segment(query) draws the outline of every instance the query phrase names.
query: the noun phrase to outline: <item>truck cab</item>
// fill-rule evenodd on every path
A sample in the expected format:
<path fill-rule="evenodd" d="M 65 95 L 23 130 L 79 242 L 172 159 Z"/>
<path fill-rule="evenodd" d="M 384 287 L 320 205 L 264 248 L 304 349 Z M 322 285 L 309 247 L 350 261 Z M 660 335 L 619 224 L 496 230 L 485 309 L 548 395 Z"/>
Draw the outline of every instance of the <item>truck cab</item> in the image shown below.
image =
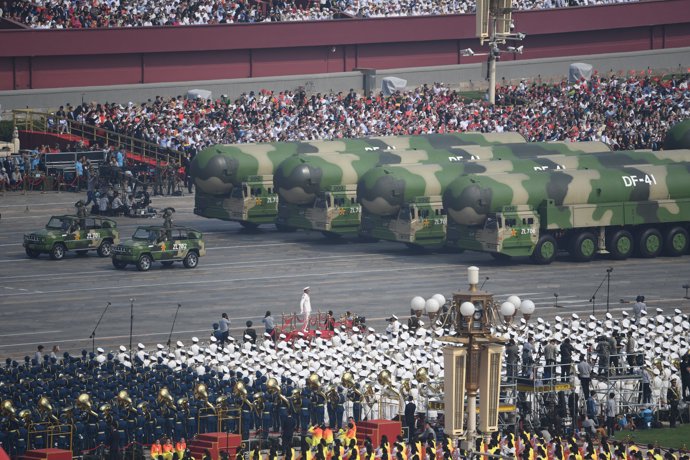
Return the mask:
<path fill-rule="evenodd" d="M 484 251 L 512 256 L 524 256 L 531 255 L 538 240 L 540 223 L 539 214 L 530 205 L 520 205 L 516 206 L 504 206 L 501 212 L 487 214 L 483 227 L 475 230 L 474 237 Z"/>
<path fill-rule="evenodd" d="M 309 229 L 320 230 L 324 232 L 341 235 L 348 234 L 357 234 L 360 225 L 361 205 L 357 202 L 356 191 L 356 185 L 336 185 L 331 187 L 317 197 L 312 208 L 307 209 L 304 215 Z"/>
<path fill-rule="evenodd" d="M 273 188 L 273 175 L 258 175 L 248 177 L 246 182 L 242 182 L 239 186 L 234 188 L 227 203 L 231 220 L 239 221 L 245 227 L 249 226 L 253 227 L 267 223 L 273 223 L 278 211 L 278 195 Z"/>

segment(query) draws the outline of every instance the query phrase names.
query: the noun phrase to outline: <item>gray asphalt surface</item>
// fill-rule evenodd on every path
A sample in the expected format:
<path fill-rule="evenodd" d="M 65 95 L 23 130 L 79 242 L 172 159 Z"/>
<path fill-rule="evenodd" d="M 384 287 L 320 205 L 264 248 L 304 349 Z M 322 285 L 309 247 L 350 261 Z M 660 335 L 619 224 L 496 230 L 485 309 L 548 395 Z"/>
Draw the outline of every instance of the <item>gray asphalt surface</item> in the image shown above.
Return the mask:
<path fill-rule="evenodd" d="M 206 219 L 193 215 L 193 196 L 154 198 L 153 204 L 158 210 L 166 206 L 176 207 L 175 224 L 194 226 L 204 232 L 208 252 L 195 270 L 184 269 L 180 263 L 169 269 L 158 265 L 144 274 L 129 266 L 126 271 L 116 271 L 108 259 L 99 258 L 95 253 L 80 258 L 71 253 L 62 261 L 51 261 L 45 254 L 35 261 L 27 257 L 21 244 L 23 233 L 42 228 L 52 214 L 74 213 L 73 204 L 82 196 L 72 193 L 32 193 L 25 195 L 12 192 L 0 196 L 0 358 L 31 355 L 39 343 L 49 348 L 56 344 L 69 352 L 92 348 L 89 337 L 108 301 L 112 303 L 96 333 L 96 346 L 113 349 L 129 343 L 130 299 L 134 299 L 133 343 L 142 342 L 148 346 L 167 342 L 177 304 L 182 304 L 172 338 L 190 344 L 192 336 L 206 338 L 223 311 L 229 313 L 236 337 L 250 318 L 261 331 L 260 317 L 269 309 L 280 322 L 280 313 L 298 311 L 303 286 L 310 285 L 313 310 L 333 310 L 337 316 L 349 310 L 366 317 L 371 327 L 384 328 L 385 318 L 395 313 L 402 319 L 407 317 L 411 298 L 417 294 L 427 298 L 438 292 L 449 298 L 454 291 L 466 288 L 466 267 L 477 264 L 481 281 L 500 301 L 512 293 L 533 300 L 537 307 L 535 317 L 551 318 L 575 313 L 587 315 L 592 313 L 591 297 L 606 275 L 606 268 L 613 266 L 609 298 L 610 311 L 618 318 L 621 310 L 631 310 L 636 294 L 646 295 L 649 309 L 659 307 L 670 313 L 675 307 L 690 313 L 690 300 L 684 299 L 683 284 L 690 283 L 690 257 L 614 262 L 603 259 L 580 265 L 562 258 L 548 267 L 536 266 L 528 262 L 505 264 L 479 253 L 413 253 L 403 245 L 391 243 L 331 242 L 317 233 L 279 233 L 271 226 L 250 233 L 235 223 Z M 117 217 L 122 236 L 129 237 L 138 224 L 160 223 L 163 219 L 137 219 Z M 598 317 L 606 312 L 607 285 L 605 281 L 593 302 Z M 554 306 L 554 293 L 558 293 L 558 307 Z"/>

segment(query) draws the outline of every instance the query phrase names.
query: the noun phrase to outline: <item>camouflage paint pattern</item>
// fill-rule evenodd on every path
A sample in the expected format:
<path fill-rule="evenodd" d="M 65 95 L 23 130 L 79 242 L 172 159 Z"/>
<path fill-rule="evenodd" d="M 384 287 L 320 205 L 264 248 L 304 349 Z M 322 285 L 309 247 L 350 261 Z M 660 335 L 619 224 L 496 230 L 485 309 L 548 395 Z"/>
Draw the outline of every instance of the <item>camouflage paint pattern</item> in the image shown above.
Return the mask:
<path fill-rule="evenodd" d="M 664 150 L 686 149 L 690 149 L 690 119 L 687 119 L 676 124 L 667 131 L 664 143 Z"/>
<path fill-rule="evenodd" d="M 667 165 L 642 165 L 580 170 L 509 173 L 482 176 L 470 175 L 459 177 L 448 187 L 443 197 L 443 203 L 448 213 L 447 243 L 453 247 L 513 255 L 530 255 L 546 235 L 565 244 L 584 230 L 593 233 L 599 232 L 598 245 L 600 250 L 605 249 L 606 230 L 610 227 L 636 229 L 646 224 L 659 227 L 664 224 L 677 223 L 687 228 L 690 217 L 690 183 L 687 179 L 690 172 L 690 163 L 676 163 Z M 502 221 L 496 224 L 495 213 L 501 213 Z"/>
<path fill-rule="evenodd" d="M 478 143 L 491 144 L 501 142 L 524 143 L 525 139 L 517 133 L 454 133 L 452 134 L 433 134 L 421 136 L 393 136 L 331 141 L 283 142 L 256 144 L 216 145 L 203 150 L 196 155 L 190 167 L 190 174 L 196 186 L 195 207 L 194 211 L 197 215 L 228 220 L 238 220 L 245 224 L 258 224 L 273 221 L 277 211 L 277 198 L 272 189 L 272 176 L 278 164 L 294 155 L 324 152 L 375 152 L 385 150 L 400 150 L 442 148 Z M 256 193 L 238 193 L 229 201 L 219 198 L 229 196 L 235 187 L 251 179 L 250 189 Z M 230 208 L 219 208 L 218 202 L 226 203 Z"/>
<path fill-rule="evenodd" d="M 112 244 L 119 244 L 119 232 L 117 228 L 117 223 L 113 220 L 97 216 L 90 216 L 82 218 L 74 215 L 65 215 L 61 216 L 53 216 L 44 229 L 24 235 L 23 246 L 28 250 L 37 253 L 49 253 L 57 242 L 64 245 L 66 250 L 85 251 L 98 249 L 103 241 L 108 241 Z"/>
<path fill-rule="evenodd" d="M 174 227 L 167 229 L 162 226 L 143 226 L 137 228 L 134 235 L 145 232 L 151 237 L 148 239 L 134 238 L 124 241 L 113 248 L 113 260 L 127 264 L 136 264 L 143 254 L 148 254 L 154 262 L 177 261 L 183 261 L 190 251 L 195 251 L 200 256 L 204 256 L 206 252 L 202 233 L 194 229 L 183 227 Z"/>
<path fill-rule="evenodd" d="M 413 164 L 381 166 L 369 170 L 358 183 L 357 198 L 362 207 L 362 221 L 360 234 L 372 238 L 435 246 L 444 244 L 446 225 L 445 211 L 440 197 L 453 180 L 464 174 L 494 174 L 498 173 L 601 168 L 639 164 L 666 164 L 670 162 L 690 162 L 690 149 L 667 152 L 636 151 L 602 152 L 576 156 L 571 150 L 568 155 L 551 155 L 527 159 L 466 162 L 447 165 Z"/>

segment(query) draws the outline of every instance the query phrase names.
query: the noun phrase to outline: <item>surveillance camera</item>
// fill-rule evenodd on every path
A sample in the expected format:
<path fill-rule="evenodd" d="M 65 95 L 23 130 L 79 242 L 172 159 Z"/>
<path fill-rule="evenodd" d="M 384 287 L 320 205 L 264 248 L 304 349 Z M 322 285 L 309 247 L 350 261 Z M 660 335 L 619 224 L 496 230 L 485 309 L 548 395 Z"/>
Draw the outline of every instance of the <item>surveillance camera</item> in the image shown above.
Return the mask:
<path fill-rule="evenodd" d="M 474 56 L 475 54 L 475 52 L 470 48 L 465 49 L 461 50 L 461 55 L 464 56 Z"/>
<path fill-rule="evenodd" d="M 526 34 L 524 33 L 518 32 L 517 35 L 519 40 L 523 40 L 526 36 Z"/>

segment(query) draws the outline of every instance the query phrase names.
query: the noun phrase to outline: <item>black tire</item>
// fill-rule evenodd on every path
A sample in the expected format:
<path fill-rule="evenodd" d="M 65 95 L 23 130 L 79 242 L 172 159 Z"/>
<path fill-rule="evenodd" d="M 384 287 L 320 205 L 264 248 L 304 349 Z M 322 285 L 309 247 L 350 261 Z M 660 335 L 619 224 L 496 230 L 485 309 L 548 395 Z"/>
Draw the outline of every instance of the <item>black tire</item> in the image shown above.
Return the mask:
<path fill-rule="evenodd" d="M 280 232 L 291 233 L 296 231 L 297 229 L 284 224 L 275 223 L 276 229 Z"/>
<path fill-rule="evenodd" d="M 342 234 L 330 231 L 321 231 L 322 235 L 328 239 L 331 240 L 337 240 L 342 239 Z"/>
<path fill-rule="evenodd" d="M 664 240 L 664 252 L 666 256 L 677 257 L 687 253 L 689 246 L 689 242 L 688 231 L 681 227 L 676 226 L 671 228 L 666 234 Z"/>
<path fill-rule="evenodd" d="M 632 256 L 634 249 L 634 242 L 632 234 L 626 230 L 618 230 L 611 236 L 607 245 L 608 250 L 612 259 L 617 260 L 624 260 Z"/>
<path fill-rule="evenodd" d="M 198 265 L 199 259 L 199 255 L 194 251 L 190 251 L 184 259 L 183 262 L 185 268 L 190 268 L 192 269 L 197 267 Z"/>
<path fill-rule="evenodd" d="M 171 267 L 174 263 L 174 261 L 163 261 L 161 262 L 164 267 Z"/>
<path fill-rule="evenodd" d="M 640 258 L 653 258 L 658 256 L 661 252 L 663 248 L 663 240 L 660 232 L 655 228 L 649 228 L 640 232 L 637 241 L 637 253 Z"/>
<path fill-rule="evenodd" d="M 153 262 L 151 258 L 148 254 L 141 255 L 137 263 L 137 269 L 140 271 L 148 271 L 151 267 Z"/>
<path fill-rule="evenodd" d="M 506 262 L 511 261 L 512 257 L 509 255 L 503 253 L 499 253 L 493 252 L 489 254 L 491 255 L 491 256 L 494 260 L 502 262 Z"/>
<path fill-rule="evenodd" d="M 540 237 L 531 256 L 532 261 L 537 264 L 543 265 L 547 265 L 551 263 L 555 260 L 558 248 L 555 238 L 551 235 L 546 234 Z"/>
<path fill-rule="evenodd" d="M 99 246 L 97 250 L 98 255 L 101 257 L 110 257 L 112 254 L 112 242 L 108 240 L 103 240 Z"/>
<path fill-rule="evenodd" d="M 38 258 L 40 254 L 40 252 L 27 247 L 25 250 L 26 255 L 30 258 Z"/>
<path fill-rule="evenodd" d="M 597 246 L 596 237 L 590 232 L 583 232 L 576 235 L 573 239 L 571 244 L 570 253 L 574 260 L 581 262 L 586 262 L 591 260 L 597 252 Z"/>
<path fill-rule="evenodd" d="M 126 262 L 121 261 L 113 259 L 112 258 L 112 263 L 115 268 L 118 269 L 122 269 L 126 268 L 127 264 Z"/>
<path fill-rule="evenodd" d="M 50 255 L 51 259 L 55 260 L 59 260 L 63 259 L 65 255 L 66 249 L 65 245 L 61 243 L 55 243 L 53 247 L 50 252 Z"/>
<path fill-rule="evenodd" d="M 239 221 L 240 225 L 244 228 L 250 230 L 254 230 L 258 229 L 259 226 L 260 225 L 255 223 L 247 221 Z"/>

